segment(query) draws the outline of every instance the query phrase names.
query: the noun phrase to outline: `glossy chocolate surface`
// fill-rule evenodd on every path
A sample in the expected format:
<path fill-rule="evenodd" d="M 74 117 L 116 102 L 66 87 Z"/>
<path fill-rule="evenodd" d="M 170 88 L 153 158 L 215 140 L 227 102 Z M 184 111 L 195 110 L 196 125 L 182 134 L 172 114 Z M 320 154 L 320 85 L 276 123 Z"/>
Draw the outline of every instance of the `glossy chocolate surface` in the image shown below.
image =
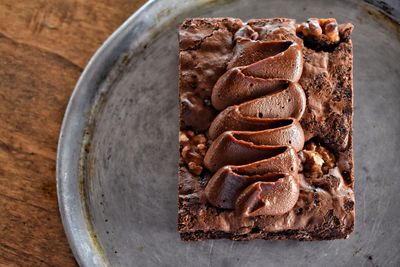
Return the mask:
<path fill-rule="evenodd" d="M 217 81 L 212 92 L 212 105 L 217 109 L 224 109 L 213 121 L 209 130 L 209 136 L 213 141 L 204 159 L 204 164 L 210 171 L 215 172 L 207 186 L 205 191 L 207 198 L 211 204 L 220 208 L 235 209 L 238 216 L 281 215 L 292 209 L 298 199 L 299 189 L 297 167 L 292 167 L 298 162 L 296 154 L 292 154 L 288 159 L 287 168 L 275 173 L 261 168 L 256 175 L 249 175 L 245 168 L 256 168 L 257 164 L 292 149 L 298 152 L 304 147 L 304 136 L 303 131 L 298 121 L 304 112 L 306 104 L 306 99 L 301 86 L 297 83 L 302 73 L 303 65 L 302 44 L 288 40 L 269 41 L 255 40 L 241 36 L 236 36 L 236 44 L 232 59 L 228 64 L 228 69 Z M 228 165 L 238 165 L 245 172 L 228 175 L 224 172 L 216 171 Z M 249 25 L 244 25 L 238 32 L 249 30 Z M 213 182 L 223 180 L 227 183 Z"/>

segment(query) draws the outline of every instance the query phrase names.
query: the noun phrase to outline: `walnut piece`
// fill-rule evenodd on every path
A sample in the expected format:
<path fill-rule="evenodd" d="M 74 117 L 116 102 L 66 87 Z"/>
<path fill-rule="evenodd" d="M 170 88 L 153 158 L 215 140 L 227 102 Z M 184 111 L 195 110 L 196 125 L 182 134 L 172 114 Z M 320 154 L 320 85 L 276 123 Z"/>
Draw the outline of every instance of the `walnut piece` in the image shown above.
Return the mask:
<path fill-rule="evenodd" d="M 181 155 L 190 172 L 196 175 L 200 175 L 203 169 L 203 160 L 205 155 L 207 151 L 207 138 L 202 134 L 195 135 L 194 131 L 180 131 L 179 136 L 179 140 L 181 148 Z"/>
<path fill-rule="evenodd" d="M 330 18 L 322 19 L 314 18 L 310 18 L 304 23 L 297 25 L 296 32 L 301 35 L 305 37 L 311 37 L 317 40 L 321 39 L 329 41 L 330 43 L 334 43 L 339 42 L 340 38 L 338 29 L 338 25 L 335 18 Z"/>
<path fill-rule="evenodd" d="M 306 177 L 310 177 L 314 178 L 321 177 L 329 172 L 330 169 L 334 168 L 336 164 L 336 160 L 334 155 L 324 147 L 320 145 L 316 145 L 314 142 L 310 142 L 305 145 L 303 150 L 299 152 L 299 157 L 302 163 L 302 170 Z"/>
<path fill-rule="evenodd" d="M 323 172 L 326 173 L 335 166 L 335 161 L 336 163 L 335 156 L 325 148 L 321 146 L 320 146 L 316 148 L 316 151 L 321 157 L 324 162 L 324 164 L 322 167 Z"/>
<path fill-rule="evenodd" d="M 304 156 L 302 157 L 306 160 L 303 163 L 303 172 L 304 172 L 311 175 L 306 175 L 309 177 L 319 177 L 323 175 L 322 167 L 324 163 L 324 161 L 320 155 L 316 152 L 313 151 L 303 150 L 302 153 Z"/>
<path fill-rule="evenodd" d="M 179 141 L 182 146 L 182 144 L 187 145 L 185 144 L 189 143 L 189 139 L 187 135 L 185 133 L 181 132 L 179 134 Z"/>

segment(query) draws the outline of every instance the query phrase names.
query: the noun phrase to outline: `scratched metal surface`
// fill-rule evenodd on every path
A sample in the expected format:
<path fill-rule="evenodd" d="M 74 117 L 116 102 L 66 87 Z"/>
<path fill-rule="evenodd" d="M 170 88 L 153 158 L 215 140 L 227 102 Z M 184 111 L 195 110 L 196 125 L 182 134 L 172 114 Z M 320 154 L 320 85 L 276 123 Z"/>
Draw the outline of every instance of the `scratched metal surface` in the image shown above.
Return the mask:
<path fill-rule="evenodd" d="M 400 177 L 400 121 L 398 117 L 400 110 L 400 27 L 371 6 L 359 1 L 316 1 L 279 0 L 259 1 L 255 0 L 219 1 L 186 1 L 177 6 L 178 0 L 170 1 L 153 1 L 144 7 L 124 24 L 103 46 L 88 65 L 75 90 L 66 113 L 60 138 L 57 171 L 60 210 L 67 235 L 78 262 L 83 266 L 336 266 L 400 266 L 400 261 Z M 178 95 L 177 90 L 177 26 L 182 19 L 191 16 L 231 16 L 245 19 L 261 17 L 291 17 L 302 20 L 312 16 L 337 18 L 339 22 L 351 22 L 355 24 L 354 36 L 355 126 L 354 130 L 357 218 L 355 232 L 346 240 L 316 242 L 264 241 L 237 242 L 222 240 L 187 243 L 180 241 L 176 228 L 177 200 Z"/>

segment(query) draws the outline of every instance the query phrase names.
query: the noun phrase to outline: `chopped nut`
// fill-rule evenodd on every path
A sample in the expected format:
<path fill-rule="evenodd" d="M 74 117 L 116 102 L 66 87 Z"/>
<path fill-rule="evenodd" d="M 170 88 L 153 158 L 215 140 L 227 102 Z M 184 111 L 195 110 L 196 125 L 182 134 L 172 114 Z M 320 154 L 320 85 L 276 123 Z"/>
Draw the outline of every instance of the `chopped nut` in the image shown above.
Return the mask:
<path fill-rule="evenodd" d="M 339 38 L 338 26 L 336 22 L 332 22 L 325 25 L 325 33 L 327 37 L 328 37 L 330 41 L 337 42 L 339 41 L 340 37 Z"/>
<path fill-rule="evenodd" d="M 199 135 L 194 136 L 192 139 L 195 144 L 205 144 L 207 140 L 205 136 L 203 134 L 199 134 Z"/>
<path fill-rule="evenodd" d="M 198 151 L 199 149 L 200 155 L 202 155 L 204 157 L 207 151 L 207 149 L 205 145 L 203 144 L 198 144 L 197 147 Z"/>
<path fill-rule="evenodd" d="M 328 24 L 334 22 L 336 23 L 336 19 L 332 18 L 323 18 L 319 19 L 319 22 L 322 27 L 323 27 Z"/>
<path fill-rule="evenodd" d="M 305 150 L 314 151 L 315 151 L 317 146 L 316 145 L 314 142 L 310 142 L 305 145 Z"/>
<path fill-rule="evenodd" d="M 329 169 L 333 168 L 335 165 L 335 156 L 325 148 L 321 146 L 320 146 L 316 148 L 316 152 L 320 154 L 325 163 L 325 164 L 328 168 Z"/>
<path fill-rule="evenodd" d="M 205 150 L 206 148 L 205 144 L 198 144 L 196 147 L 200 150 Z"/>
<path fill-rule="evenodd" d="M 182 157 L 185 159 L 188 158 L 188 154 L 191 148 L 190 149 L 190 145 L 186 145 L 182 150 L 181 155 L 182 153 Z"/>
<path fill-rule="evenodd" d="M 314 177 L 319 177 L 323 175 L 322 168 L 322 166 L 324 162 L 323 160 L 318 153 L 311 151 L 304 151 L 304 154 L 306 158 L 306 162 L 303 165 L 304 170 L 310 175 L 307 176 Z"/>
<path fill-rule="evenodd" d="M 179 142 L 181 143 L 185 143 L 189 142 L 189 140 L 187 136 L 184 132 L 180 132 L 179 137 Z"/>
<path fill-rule="evenodd" d="M 308 23 L 309 27 L 309 31 L 311 35 L 318 38 L 319 37 L 322 35 L 322 31 L 323 32 L 319 22 L 318 19 L 314 18 L 310 19 L 309 19 Z"/>
<path fill-rule="evenodd" d="M 326 41 L 330 43 L 334 43 L 339 41 L 340 39 L 338 28 L 338 24 L 334 18 L 319 19 L 315 18 L 311 18 L 307 20 L 307 23 L 302 23 L 297 26 L 296 31 L 305 37 L 310 36 L 317 40 L 322 39 L 320 40 Z"/>
<path fill-rule="evenodd" d="M 305 145 L 304 150 L 299 152 L 298 155 L 303 164 L 303 171 L 307 177 L 312 177 L 316 178 L 328 173 L 331 169 L 335 167 L 336 163 L 335 156 L 329 151 L 324 147 L 320 145 L 317 146 L 314 142 L 310 142 Z"/>
<path fill-rule="evenodd" d="M 304 36 L 307 36 L 309 33 L 309 27 L 307 23 L 302 23 L 298 25 L 296 31 L 296 32 L 300 33 Z"/>
<path fill-rule="evenodd" d="M 198 164 L 201 164 L 203 160 L 203 157 L 198 153 L 197 152 L 193 147 L 189 147 L 189 149 L 181 152 L 183 157 L 186 162 L 194 162 Z"/>
<path fill-rule="evenodd" d="M 207 139 L 205 135 L 201 134 L 195 135 L 193 131 L 182 131 L 179 136 L 179 140 L 182 148 L 181 152 L 182 160 L 187 166 L 190 172 L 198 176 L 203 170 L 203 165 L 202 167 L 204 157 L 207 151 Z"/>
<path fill-rule="evenodd" d="M 312 152 L 312 156 L 314 163 L 320 166 L 322 166 L 324 164 L 324 160 L 322 158 L 318 153 L 314 152 Z"/>
<path fill-rule="evenodd" d="M 203 169 L 203 167 L 199 165 L 194 162 L 189 162 L 188 165 L 189 170 L 193 173 L 197 175 L 200 175 Z"/>

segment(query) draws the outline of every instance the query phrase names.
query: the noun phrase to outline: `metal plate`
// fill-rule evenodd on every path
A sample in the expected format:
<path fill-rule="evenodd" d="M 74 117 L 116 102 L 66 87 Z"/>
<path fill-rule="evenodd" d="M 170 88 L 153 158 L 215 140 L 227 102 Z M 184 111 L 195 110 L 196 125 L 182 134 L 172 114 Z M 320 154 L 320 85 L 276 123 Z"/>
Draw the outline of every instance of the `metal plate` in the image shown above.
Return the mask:
<path fill-rule="evenodd" d="M 254 0 L 218 1 L 150 1 L 119 28 L 99 50 L 85 69 L 70 100 L 61 131 L 58 154 L 57 175 L 59 204 L 66 233 L 78 263 L 83 266 L 321 266 L 400 266 L 400 193 L 400 121 L 398 117 L 400 110 L 400 26 L 369 5 L 357 0 L 340 1 Z M 263 17 L 291 17 L 301 20 L 311 17 L 336 17 L 339 22 L 351 22 L 355 24 L 353 39 L 355 55 L 355 140 L 357 221 L 355 231 L 348 240 L 313 242 L 279 241 L 275 242 L 260 240 L 245 242 L 222 240 L 189 243 L 180 241 L 176 226 L 177 202 L 178 93 L 177 72 L 178 59 L 177 26 L 184 18 L 195 16 L 231 16 L 245 19 Z"/>

